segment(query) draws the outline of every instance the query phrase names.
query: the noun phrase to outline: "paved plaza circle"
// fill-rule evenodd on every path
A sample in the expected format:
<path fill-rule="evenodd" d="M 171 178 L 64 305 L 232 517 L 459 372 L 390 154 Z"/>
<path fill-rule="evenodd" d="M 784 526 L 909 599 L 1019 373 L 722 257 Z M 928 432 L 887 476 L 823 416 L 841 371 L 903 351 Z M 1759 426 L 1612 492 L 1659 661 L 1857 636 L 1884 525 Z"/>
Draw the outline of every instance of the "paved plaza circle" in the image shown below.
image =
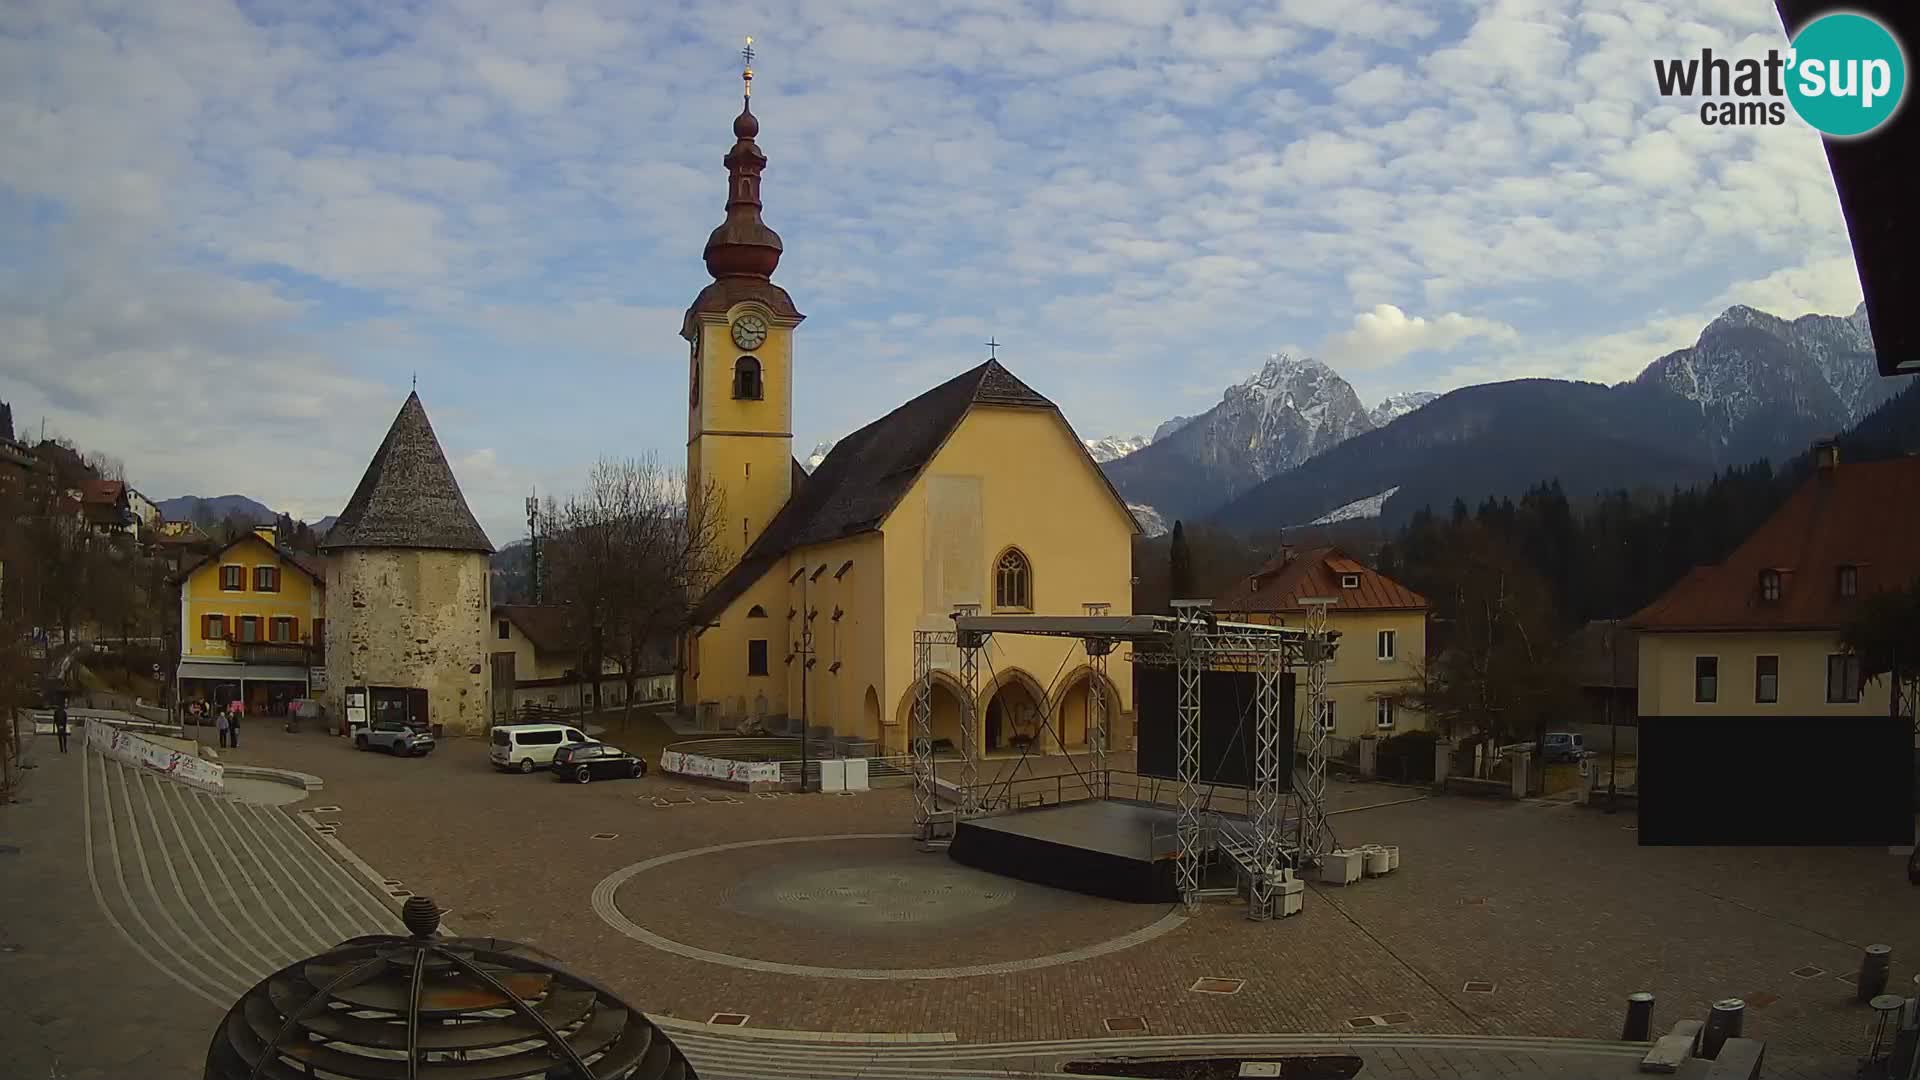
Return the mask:
<path fill-rule="evenodd" d="M 592 907 L 604 922 L 629 937 L 675 955 L 742 969 L 819 978 L 870 980 L 921 980 L 1004 974 L 1061 965 L 1113 953 L 1161 936 L 1186 922 L 1176 908 L 1111 901 L 1005 878 L 954 863 L 943 854 L 919 852 L 908 834 L 842 834 L 742 841 L 672 853 L 620 868 L 593 889 Z M 981 961 L 937 967 L 910 966 L 934 957 Z M 853 963 L 806 962 L 841 958 Z"/>

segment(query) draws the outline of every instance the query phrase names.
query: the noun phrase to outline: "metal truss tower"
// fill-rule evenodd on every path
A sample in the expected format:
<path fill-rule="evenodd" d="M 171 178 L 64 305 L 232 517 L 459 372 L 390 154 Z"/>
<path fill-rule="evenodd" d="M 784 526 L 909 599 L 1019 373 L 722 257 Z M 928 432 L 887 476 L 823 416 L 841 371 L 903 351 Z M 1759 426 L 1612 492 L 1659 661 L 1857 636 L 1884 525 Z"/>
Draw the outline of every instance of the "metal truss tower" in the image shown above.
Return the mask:
<path fill-rule="evenodd" d="M 1300 809 L 1297 853 L 1303 863 L 1314 863 L 1331 849 L 1332 836 L 1326 820 L 1325 792 L 1327 777 L 1327 731 L 1324 718 L 1327 707 L 1327 669 L 1332 657 L 1333 645 L 1327 631 L 1327 609 L 1332 601 L 1310 598 L 1305 601 L 1307 608 L 1306 670 L 1307 676 L 1306 710 L 1304 716 L 1306 769 Z"/>

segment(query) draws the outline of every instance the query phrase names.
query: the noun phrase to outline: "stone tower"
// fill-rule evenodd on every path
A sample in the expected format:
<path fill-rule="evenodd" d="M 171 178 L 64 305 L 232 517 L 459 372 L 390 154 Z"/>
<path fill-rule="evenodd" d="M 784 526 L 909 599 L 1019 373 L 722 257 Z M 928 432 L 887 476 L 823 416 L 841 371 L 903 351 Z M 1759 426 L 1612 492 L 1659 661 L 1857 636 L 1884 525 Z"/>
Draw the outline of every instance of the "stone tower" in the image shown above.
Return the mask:
<path fill-rule="evenodd" d="M 486 635 L 490 612 L 490 543 L 467 506 L 416 392 L 405 401 L 347 506 L 320 545 L 327 562 L 325 662 L 330 706 L 343 717 L 347 687 L 369 687 L 379 700 L 424 699 L 429 720 L 451 734 L 484 734 L 489 717 Z"/>

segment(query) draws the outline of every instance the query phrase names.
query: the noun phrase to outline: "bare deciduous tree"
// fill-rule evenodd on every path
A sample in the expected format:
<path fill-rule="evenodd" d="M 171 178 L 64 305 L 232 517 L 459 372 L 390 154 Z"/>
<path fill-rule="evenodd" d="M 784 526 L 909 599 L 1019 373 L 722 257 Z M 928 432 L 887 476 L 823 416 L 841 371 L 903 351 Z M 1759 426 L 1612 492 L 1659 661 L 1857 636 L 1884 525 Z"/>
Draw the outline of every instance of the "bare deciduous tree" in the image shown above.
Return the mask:
<path fill-rule="evenodd" d="M 549 595 L 570 610 L 569 627 L 582 646 L 583 671 L 593 680 L 596 705 L 600 700 L 600 678 L 608 660 L 617 667 L 625 689 L 626 710 L 630 715 L 637 680 L 655 651 L 670 645 L 699 598 L 726 567 L 728 555 L 723 542 L 724 496 L 711 482 L 688 506 L 685 478 L 650 459 L 601 460 L 591 469 L 585 489 L 560 501 L 548 500 L 546 553 Z"/>
<path fill-rule="evenodd" d="M 1417 665 L 1420 686 L 1408 703 L 1431 716 L 1440 732 L 1451 734 L 1485 733 L 1501 741 L 1532 739 L 1569 705 L 1573 690 L 1557 650 L 1560 639 L 1549 585 L 1497 536 L 1470 523 L 1456 530 L 1456 541 L 1425 573 L 1437 587 L 1434 595 L 1441 648 Z"/>

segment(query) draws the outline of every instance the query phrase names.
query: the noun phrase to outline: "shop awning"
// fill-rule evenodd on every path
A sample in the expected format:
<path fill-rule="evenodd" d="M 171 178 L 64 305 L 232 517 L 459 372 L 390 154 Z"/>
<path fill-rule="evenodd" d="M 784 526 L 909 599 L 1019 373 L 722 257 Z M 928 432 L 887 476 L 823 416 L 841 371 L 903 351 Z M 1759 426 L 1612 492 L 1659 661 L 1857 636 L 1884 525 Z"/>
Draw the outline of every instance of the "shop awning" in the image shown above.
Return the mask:
<path fill-rule="evenodd" d="M 189 661 L 181 661 L 177 675 L 182 679 L 201 679 L 225 681 L 285 681 L 305 683 L 309 680 L 309 669 L 301 666 L 285 665 L 224 663 L 215 661 Z"/>

